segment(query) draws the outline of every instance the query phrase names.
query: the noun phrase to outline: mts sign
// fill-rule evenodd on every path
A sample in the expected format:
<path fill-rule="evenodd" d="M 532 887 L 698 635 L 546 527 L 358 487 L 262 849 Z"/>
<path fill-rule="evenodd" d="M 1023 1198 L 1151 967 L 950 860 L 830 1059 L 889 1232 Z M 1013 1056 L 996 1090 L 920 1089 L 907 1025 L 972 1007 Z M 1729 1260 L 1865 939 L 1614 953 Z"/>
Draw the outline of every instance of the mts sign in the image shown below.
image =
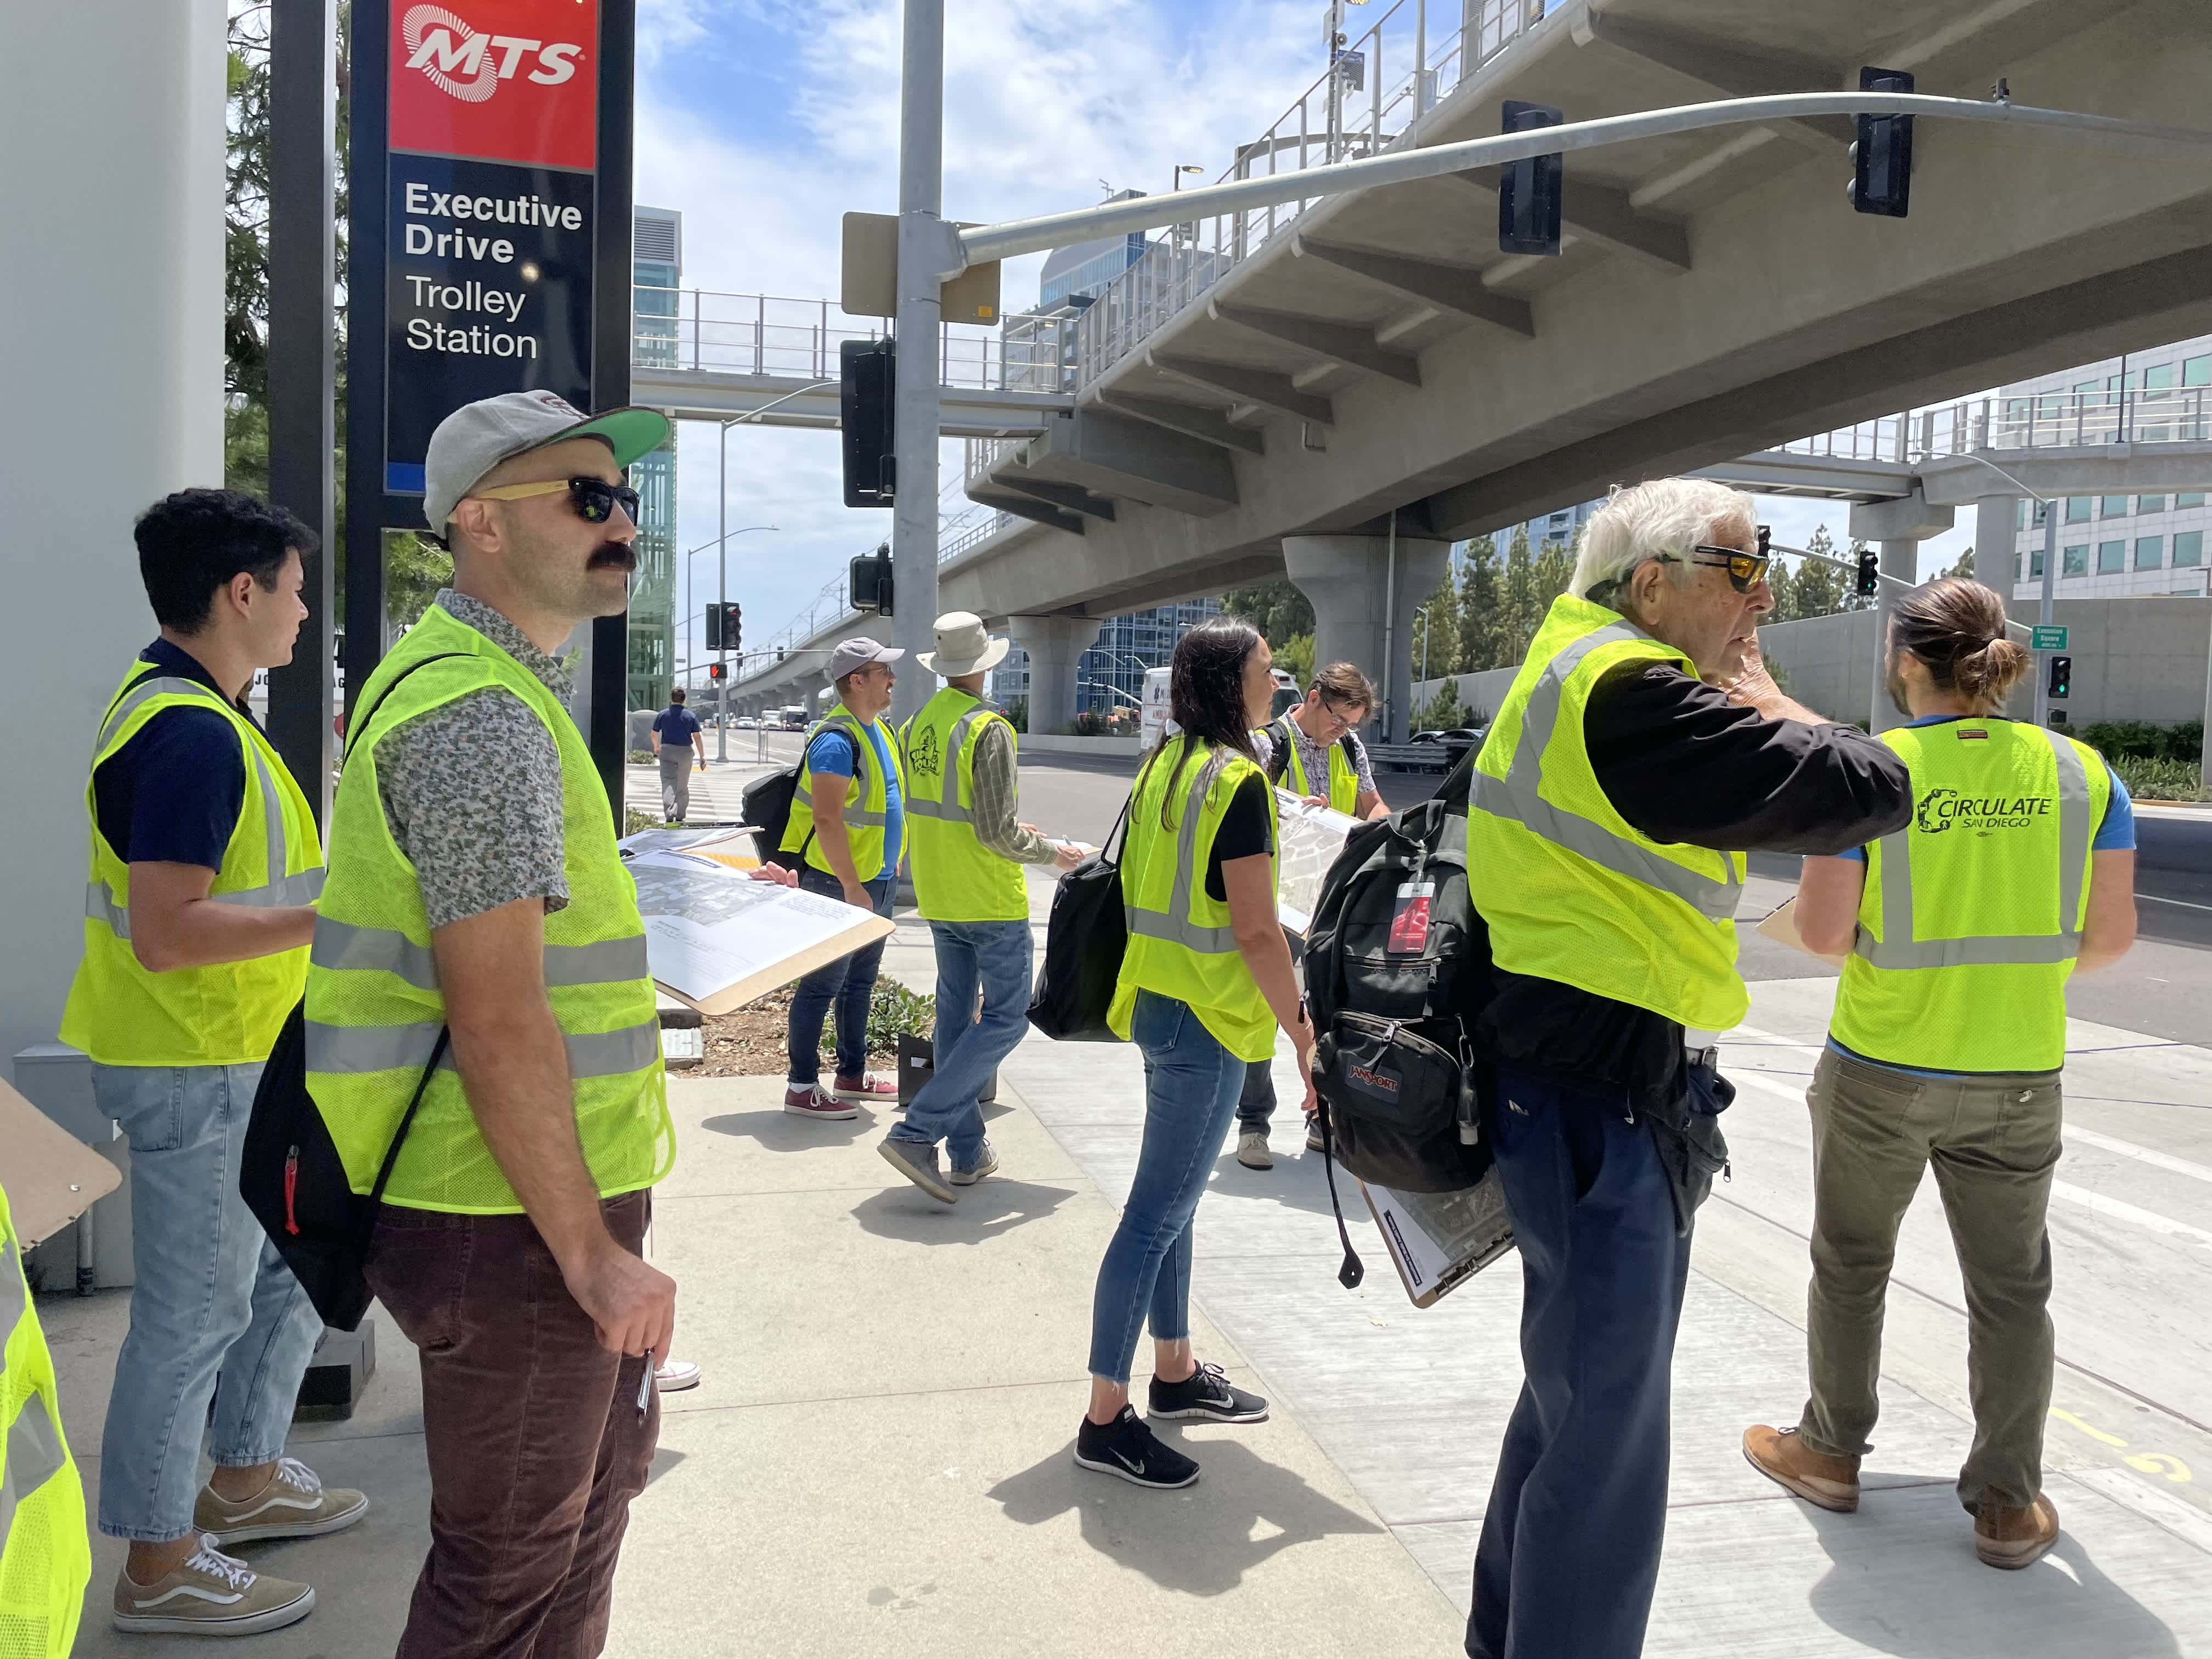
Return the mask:
<path fill-rule="evenodd" d="M 399 150 L 586 171 L 595 167 L 599 0 L 453 0 L 450 5 L 392 0 L 390 49 L 389 147 Z"/>

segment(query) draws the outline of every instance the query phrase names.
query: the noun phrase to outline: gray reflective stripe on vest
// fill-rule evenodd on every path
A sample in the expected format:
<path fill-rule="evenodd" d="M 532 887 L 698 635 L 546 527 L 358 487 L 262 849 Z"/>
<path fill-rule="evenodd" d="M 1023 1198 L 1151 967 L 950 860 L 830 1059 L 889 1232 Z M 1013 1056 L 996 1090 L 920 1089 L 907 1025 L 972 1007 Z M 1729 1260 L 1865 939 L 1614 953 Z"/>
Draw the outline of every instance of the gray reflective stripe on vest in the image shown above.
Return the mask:
<path fill-rule="evenodd" d="M 1718 922 L 1734 919 L 1742 884 L 1726 854 L 1717 854 L 1729 873 L 1724 878 L 1707 877 L 1666 858 L 1641 842 L 1620 836 L 1594 821 L 1556 806 L 1541 794 L 1543 755 L 1557 726 L 1566 681 L 1588 653 L 1609 643 L 1645 640 L 1650 637 L 1625 623 L 1608 625 L 1573 641 L 1553 659 L 1531 690 L 1508 774 L 1504 779 L 1476 769 L 1470 805 L 1502 818 L 1519 823 L 1534 835 L 1600 867 L 1685 902 L 1707 920 Z"/>
<path fill-rule="evenodd" d="M 138 708 L 155 698 L 165 696 L 189 696 L 221 708 L 220 696 L 203 683 L 179 677 L 161 676 L 140 684 L 118 701 L 105 718 L 95 741 L 94 755 L 105 750 L 114 733 Z"/>
<path fill-rule="evenodd" d="M 434 1047 L 440 1025 L 433 1021 L 388 1026 L 339 1026 L 306 1021 L 306 1070 L 311 1074 L 350 1075 L 421 1068 Z M 576 1079 L 622 1075 L 659 1062 L 661 1054 L 658 1017 L 634 1026 L 602 1033 L 562 1034 L 570 1078 Z M 440 1070 L 458 1069 L 450 1044 L 440 1062 Z"/>
<path fill-rule="evenodd" d="M 416 988 L 433 991 L 439 984 L 432 947 L 417 944 L 399 930 L 369 927 L 320 916 L 317 921 L 309 959 L 313 966 L 325 969 L 381 971 L 394 975 Z M 649 976 L 646 937 L 641 934 L 579 945 L 548 945 L 543 947 L 544 982 L 549 987 L 630 981 Z"/>
<path fill-rule="evenodd" d="M 1197 829 L 1206 793 L 1225 763 L 1218 753 L 1196 770 L 1177 835 L 1176 863 L 1169 911 L 1164 914 L 1125 899 L 1125 919 L 1129 933 L 1181 945 L 1196 951 L 1215 954 L 1234 951 L 1238 948 L 1233 927 L 1203 927 L 1188 921 L 1196 853 Z"/>
<path fill-rule="evenodd" d="M 0 1242 L 0 1375 L 4 1375 L 4 1344 L 27 1308 L 27 1287 L 22 1271 L 19 1248 L 13 1237 Z"/>
<path fill-rule="evenodd" d="M 2081 757 L 2069 742 L 2054 731 L 2042 730 L 2056 757 L 2060 811 L 2061 906 L 2059 931 L 2051 934 L 1982 936 L 1922 941 L 1914 937 L 1909 826 L 1880 839 L 1883 939 L 1876 940 L 1863 925 L 1856 929 L 1852 951 L 1876 968 L 1891 969 L 1995 965 L 2049 965 L 2069 962 L 2079 955 L 2081 939 L 2078 921 L 2094 829 L 2090 821 L 2088 778 Z"/>
<path fill-rule="evenodd" d="M 66 1451 L 43 1394 L 34 1392 L 26 1397 L 5 1437 L 4 1469 L 0 1469 L 0 1548 L 4 1548 L 18 1505 L 64 1468 L 67 1462 Z"/>
<path fill-rule="evenodd" d="M 920 797 L 909 790 L 905 801 L 907 813 L 911 817 L 970 824 L 975 821 L 972 807 L 963 807 L 958 801 L 958 757 L 966 743 L 970 726 L 981 718 L 988 718 L 994 711 L 980 702 L 957 720 L 949 733 L 939 781 L 940 799 L 933 800 Z"/>
<path fill-rule="evenodd" d="M 322 891 L 326 873 L 322 866 L 316 866 L 262 886 L 210 895 L 211 902 L 259 907 L 300 907 L 313 902 Z M 105 882 L 94 881 L 88 884 L 85 912 L 88 917 L 105 922 L 117 939 L 127 940 L 132 938 L 128 908 L 117 904 Z"/>

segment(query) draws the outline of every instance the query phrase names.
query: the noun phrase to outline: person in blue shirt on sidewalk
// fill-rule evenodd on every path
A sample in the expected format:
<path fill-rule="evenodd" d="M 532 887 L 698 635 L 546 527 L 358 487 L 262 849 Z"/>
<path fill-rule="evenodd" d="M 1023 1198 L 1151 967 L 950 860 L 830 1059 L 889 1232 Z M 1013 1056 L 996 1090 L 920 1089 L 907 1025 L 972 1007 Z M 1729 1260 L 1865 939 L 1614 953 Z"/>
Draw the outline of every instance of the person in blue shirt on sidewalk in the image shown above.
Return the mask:
<path fill-rule="evenodd" d="M 672 690 L 670 705 L 655 717 L 652 728 L 653 750 L 659 761 L 665 819 L 672 823 L 683 823 L 688 817 L 691 765 L 695 754 L 701 770 L 706 766 L 701 722 L 685 706 L 686 691 L 678 686 Z"/>

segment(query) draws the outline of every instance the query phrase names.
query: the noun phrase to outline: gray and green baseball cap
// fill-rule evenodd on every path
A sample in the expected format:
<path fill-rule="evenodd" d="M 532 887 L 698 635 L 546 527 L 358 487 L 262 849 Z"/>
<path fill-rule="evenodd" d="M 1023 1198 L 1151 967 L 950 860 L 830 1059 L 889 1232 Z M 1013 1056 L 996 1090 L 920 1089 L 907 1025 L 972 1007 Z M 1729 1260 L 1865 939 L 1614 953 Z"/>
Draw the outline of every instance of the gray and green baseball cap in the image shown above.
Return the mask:
<path fill-rule="evenodd" d="M 672 428 L 668 417 L 655 410 L 629 405 L 588 416 L 551 391 L 538 390 L 507 393 L 466 404 L 447 416 L 433 432 L 425 462 L 424 512 L 430 528 L 441 536 L 459 502 L 501 463 L 514 456 L 572 439 L 593 436 L 608 444 L 617 465 L 625 467 L 669 442 Z"/>

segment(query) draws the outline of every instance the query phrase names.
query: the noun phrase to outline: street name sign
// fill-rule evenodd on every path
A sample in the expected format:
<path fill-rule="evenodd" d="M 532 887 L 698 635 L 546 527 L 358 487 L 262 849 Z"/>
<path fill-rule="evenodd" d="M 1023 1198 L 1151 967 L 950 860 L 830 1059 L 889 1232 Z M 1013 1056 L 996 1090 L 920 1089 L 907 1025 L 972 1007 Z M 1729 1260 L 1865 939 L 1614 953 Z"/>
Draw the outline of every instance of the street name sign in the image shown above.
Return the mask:
<path fill-rule="evenodd" d="M 2038 625 L 2032 628 L 2031 649 L 2039 652 L 2063 652 L 2068 649 L 2069 630 L 2066 625 Z"/>

